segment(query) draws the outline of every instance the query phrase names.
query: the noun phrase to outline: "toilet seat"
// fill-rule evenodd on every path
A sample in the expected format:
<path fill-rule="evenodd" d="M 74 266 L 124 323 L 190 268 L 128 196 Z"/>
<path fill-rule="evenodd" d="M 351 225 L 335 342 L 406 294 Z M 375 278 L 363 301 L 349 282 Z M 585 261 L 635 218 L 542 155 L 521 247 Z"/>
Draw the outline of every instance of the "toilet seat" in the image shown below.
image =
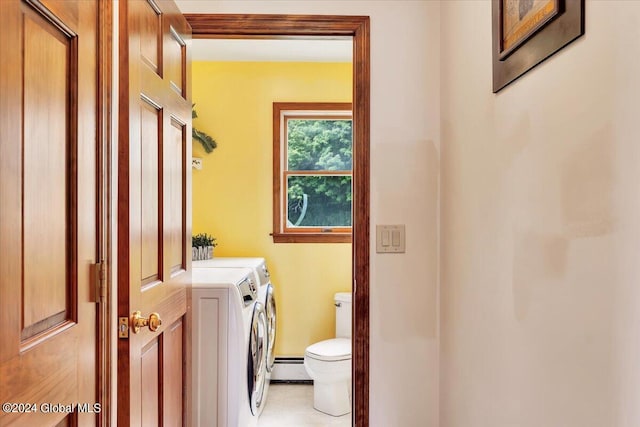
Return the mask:
<path fill-rule="evenodd" d="M 308 357 L 316 360 L 329 362 L 338 361 L 350 360 L 352 356 L 351 339 L 347 338 L 334 338 L 315 343 L 306 348 L 305 355 Z"/>

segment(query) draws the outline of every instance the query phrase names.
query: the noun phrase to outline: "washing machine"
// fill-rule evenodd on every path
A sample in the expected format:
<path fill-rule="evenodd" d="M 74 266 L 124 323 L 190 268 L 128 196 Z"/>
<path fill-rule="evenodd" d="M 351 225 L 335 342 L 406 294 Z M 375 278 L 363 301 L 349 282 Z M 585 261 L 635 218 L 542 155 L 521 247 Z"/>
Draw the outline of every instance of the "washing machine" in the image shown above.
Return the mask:
<path fill-rule="evenodd" d="M 258 300 L 258 286 L 254 269 L 248 268 L 196 268 L 192 272 L 192 300 L 193 402 L 192 413 L 194 426 L 245 427 L 255 427 L 263 407 L 266 378 L 267 350 L 267 320 L 264 304 Z"/>
<path fill-rule="evenodd" d="M 274 295 L 274 286 L 271 281 L 265 258 L 261 257 L 217 257 L 208 260 L 192 261 L 192 268 L 250 268 L 254 271 L 256 279 L 259 285 L 258 290 L 258 300 L 264 305 L 267 323 L 267 358 L 265 380 L 264 400 L 266 401 L 268 393 L 272 370 L 275 363 L 275 354 L 274 350 L 276 339 L 276 326 L 277 316 L 276 303 Z"/>

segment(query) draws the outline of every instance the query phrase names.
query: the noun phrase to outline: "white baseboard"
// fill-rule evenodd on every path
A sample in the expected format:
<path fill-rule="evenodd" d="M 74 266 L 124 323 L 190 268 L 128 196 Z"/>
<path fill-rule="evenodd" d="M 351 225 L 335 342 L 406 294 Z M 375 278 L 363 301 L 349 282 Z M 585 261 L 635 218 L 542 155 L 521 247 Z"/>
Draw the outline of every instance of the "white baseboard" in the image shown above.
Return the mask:
<path fill-rule="evenodd" d="M 311 381 L 311 379 L 308 375 L 303 364 L 304 360 L 303 357 L 292 357 L 282 358 L 276 357 L 274 367 L 271 374 L 271 381 Z"/>

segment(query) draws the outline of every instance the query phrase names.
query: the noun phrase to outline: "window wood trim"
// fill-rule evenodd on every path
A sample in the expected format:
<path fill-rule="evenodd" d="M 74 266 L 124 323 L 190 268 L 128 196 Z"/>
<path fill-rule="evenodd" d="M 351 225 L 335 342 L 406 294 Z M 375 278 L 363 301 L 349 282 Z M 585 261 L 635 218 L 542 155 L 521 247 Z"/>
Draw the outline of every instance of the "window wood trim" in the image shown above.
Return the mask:
<path fill-rule="evenodd" d="M 349 175 L 353 179 L 353 166 L 351 171 L 301 170 L 289 171 L 284 166 L 288 145 L 281 143 L 285 136 L 285 130 L 281 125 L 283 121 L 281 117 L 284 112 L 291 111 L 291 115 L 284 119 L 285 124 L 288 119 L 306 119 L 349 120 L 354 121 L 352 103 L 280 102 L 273 102 L 273 109 L 273 209 L 273 230 L 272 235 L 274 243 L 351 243 L 352 227 L 307 227 L 303 229 L 295 228 L 295 231 L 286 226 L 286 198 L 283 194 L 283 184 L 289 175 Z M 298 114 L 302 111 L 318 112 L 333 111 L 350 111 L 349 116 L 343 115 L 321 114 Z M 325 229 L 331 229 L 331 231 L 322 231 Z M 353 162 L 353 148 L 352 149 L 352 164 Z M 356 144 L 352 140 L 352 147 Z"/>
<path fill-rule="evenodd" d="M 314 232 L 304 233 L 297 233 L 290 232 L 286 233 L 272 233 L 274 243 L 352 243 L 352 238 L 351 233 L 318 233 Z"/>

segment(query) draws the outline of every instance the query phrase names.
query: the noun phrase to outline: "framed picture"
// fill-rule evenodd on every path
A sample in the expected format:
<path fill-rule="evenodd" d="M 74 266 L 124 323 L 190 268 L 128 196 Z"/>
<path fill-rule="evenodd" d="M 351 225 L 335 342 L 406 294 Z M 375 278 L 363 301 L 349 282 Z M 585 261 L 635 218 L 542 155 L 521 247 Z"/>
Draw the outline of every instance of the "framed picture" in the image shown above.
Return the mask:
<path fill-rule="evenodd" d="M 584 34 L 584 0 L 492 0 L 493 60 L 493 93 L 497 92 L 574 40 Z"/>

